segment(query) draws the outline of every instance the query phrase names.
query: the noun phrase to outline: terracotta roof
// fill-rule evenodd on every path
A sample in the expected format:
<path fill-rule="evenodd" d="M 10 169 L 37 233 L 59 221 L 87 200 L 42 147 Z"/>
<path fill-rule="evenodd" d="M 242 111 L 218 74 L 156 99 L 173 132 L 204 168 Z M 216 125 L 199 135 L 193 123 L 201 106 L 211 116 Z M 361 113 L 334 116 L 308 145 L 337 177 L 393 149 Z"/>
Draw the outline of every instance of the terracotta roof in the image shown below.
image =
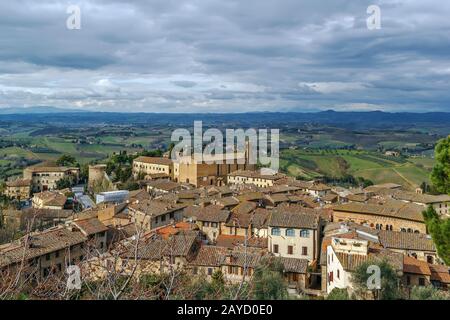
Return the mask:
<path fill-rule="evenodd" d="M 334 211 L 342 212 L 357 213 L 373 215 L 393 217 L 408 220 L 420 222 L 424 222 L 422 214 L 423 207 L 419 205 L 397 201 L 391 201 L 382 205 L 374 204 L 366 204 L 353 202 L 344 204 L 335 205 L 333 208 Z"/>
<path fill-rule="evenodd" d="M 236 247 L 231 252 L 227 252 L 225 259 L 223 263 L 225 265 L 238 266 L 242 267 L 246 266 L 248 267 L 255 268 L 259 263 L 262 257 L 263 252 L 261 249 L 253 248 L 242 248 Z"/>
<path fill-rule="evenodd" d="M 335 252 L 336 255 L 344 270 L 349 271 L 354 271 L 362 264 L 368 260 L 368 256 L 367 255 L 355 254 L 351 254 L 339 252 Z"/>
<path fill-rule="evenodd" d="M 306 259 L 292 258 L 282 257 L 275 257 L 275 259 L 281 262 L 284 268 L 284 272 L 290 272 L 295 273 L 306 274 L 309 263 L 310 262 Z"/>
<path fill-rule="evenodd" d="M 90 219 L 77 220 L 73 221 L 74 226 L 75 225 L 87 236 L 107 231 L 108 229 L 107 227 L 96 218 L 88 218 Z"/>
<path fill-rule="evenodd" d="M 261 192 L 247 192 L 242 194 L 241 194 L 236 197 L 239 201 L 255 201 L 262 200 L 265 198 L 263 193 Z"/>
<path fill-rule="evenodd" d="M 36 193 L 34 194 L 34 198 L 41 200 L 43 205 L 46 206 L 54 206 L 63 207 L 67 200 L 66 196 L 58 192 L 54 191 L 42 191 L 44 192 Z"/>
<path fill-rule="evenodd" d="M 52 166 L 37 165 L 35 166 L 33 166 L 25 168 L 24 170 L 31 172 L 65 172 L 71 170 L 79 170 L 79 168 L 73 167 Z"/>
<path fill-rule="evenodd" d="M 198 230 L 198 226 L 195 224 L 190 223 L 186 222 L 178 222 L 178 223 L 160 228 L 156 230 L 155 229 L 156 233 L 162 235 L 163 238 L 167 238 L 172 235 L 176 234 L 180 232 L 180 230 Z"/>
<path fill-rule="evenodd" d="M 200 266 L 206 266 L 217 267 L 221 266 L 225 258 L 225 255 L 228 249 L 224 247 L 213 246 L 209 246 L 203 245 L 199 250 L 196 256 L 189 264 Z"/>
<path fill-rule="evenodd" d="M 274 185 L 261 190 L 265 193 L 273 194 L 282 193 L 287 193 L 296 191 L 301 190 L 300 188 L 295 186 L 279 185 Z"/>
<path fill-rule="evenodd" d="M 137 256 L 139 259 L 150 260 L 159 260 L 165 257 L 171 256 L 186 257 L 186 259 L 197 241 L 198 235 L 198 231 L 193 231 L 181 230 L 181 231 L 164 239 L 161 235 L 153 235 L 146 239 L 142 240 L 138 247 Z M 135 258 L 134 250 L 134 246 L 130 245 L 129 249 L 122 253 L 122 257 L 127 258 Z"/>
<path fill-rule="evenodd" d="M 432 251 L 437 251 L 431 238 L 431 237 L 425 234 L 391 231 L 380 230 L 378 235 L 381 243 L 385 248 L 400 249 L 409 250 Z"/>
<path fill-rule="evenodd" d="M 169 192 L 181 188 L 181 185 L 178 183 L 168 180 L 153 180 L 146 183 L 148 187 L 155 189 L 161 190 Z"/>
<path fill-rule="evenodd" d="M 24 258 L 27 260 L 66 248 L 87 241 L 87 237 L 77 230 L 73 231 L 61 226 L 59 227 L 48 229 L 42 232 L 33 233 L 29 236 L 24 237 L 18 241 L 0 247 L 0 267 L 20 262 Z M 24 245 L 27 240 L 27 246 Z"/>
<path fill-rule="evenodd" d="M 298 213 L 282 211 L 278 211 L 276 207 L 272 212 L 269 220 L 268 225 L 272 227 L 298 228 L 312 229 L 316 229 L 318 225 L 319 217 L 312 214 L 297 212 Z"/>
<path fill-rule="evenodd" d="M 386 261 L 397 271 L 402 271 L 404 267 L 403 264 L 403 254 L 384 249 L 375 249 L 369 248 L 369 251 L 367 255 L 357 254 L 352 254 L 334 251 L 339 261 L 345 270 L 350 271 L 354 271 L 362 264 L 368 261 L 380 262 L 381 261 Z"/>
<path fill-rule="evenodd" d="M 431 277 L 429 278 L 433 281 L 438 281 L 442 283 L 449 284 L 450 284 L 450 270 L 448 266 L 431 264 L 428 264 L 429 268 L 431 272 Z"/>
<path fill-rule="evenodd" d="M 6 186 L 9 187 L 23 187 L 30 186 L 31 184 L 31 180 L 29 179 L 15 179 L 17 180 L 8 181 L 6 182 Z"/>
<path fill-rule="evenodd" d="M 149 193 L 145 190 L 143 189 L 139 189 L 137 190 L 133 190 L 129 192 L 128 199 L 132 202 L 138 200 L 140 201 L 152 199 Z"/>
<path fill-rule="evenodd" d="M 180 204 L 170 203 L 165 201 L 155 200 L 144 200 L 137 203 L 130 204 L 129 207 L 130 209 L 141 212 L 145 214 L 153 217 L 162 215 L 167 213 L 172 212 L 183 209 L 186 205 Z"/>
<path fill-rule="evenodd" d="M 192 218 L 197 216 L 201 210 L 201 207 L 194 205 L 187 205 L 183 210 L 183 217 L 188 218 Z"/>
<path fill-rule="evenodd" d="M 216 203 L 225 207 L 234 206 L 239 204 L 239 200 L 232 196 L 228 197 L 221 198 L 216 200 Z"/>
<path fill-rule="evenodd" d="M 224 210 L 221 206 L 214 205 L 210 205 L 200 209 L 199 212 L 197 216 L 197 221 L 219 222 L 226 222 L 230 216 L 230 212 L 228 210 Z"/>
<path fill-rule="evenodd" d="M 222 234 L 217 237 L 216 242 L 216 246 L 221 247 L 233 248 L 237 246 L 244 246 L 245 244 L 245 238 L 244 236 L 232 235 L 226 235 Z M 256 237 L 251 237 L 247 239 L 247 247 L 267 248 L 268 240 L 268 238 Z"/>
<path fill-rule="evenodd" d="M 30 218 L 41 219 L 65 219 L 70 218 L 73 214 L 73 210 L 57 209 L 47 209 L 29 208 L 19 210 L 4 210 L 5 216 Z"/>
<path fill-rule="evenodd" d="M 269 220 L 270 215 L 270 211 L 266 209 L 262 208 L 258 208 L 254 211 L 252 219 L 253 228 L 254 227 L 258 229 L 267 228 L 268 218 Z"/>
<path fill-rule="evenodd" d="M 140 162 L 149 164 L 166 165 L 170 165 L 172 164 L 172 160 L 167 158 L 161 157 L 152 157 L 144 156 L 140 156 L 133 160 L 133 162 Z"/>
<path fill-rule="evenodd" d="M 232 213 L 237 214 L 248 214 L 255 210 L 257 208 L 257 204 L 253 202 L 249 201 L 244 201 L 242 202 L 231 210 Z"/>
<path fill-rule="evenodd" d="M 279 203 L 285 202 L 289 202 L 290 200 L 288 196 L 289 195 L 281 194 L 272 194 L 270 195 L 266 195 L 266 199 L 271 202 L 271 203 L 275 205 Z"/>
<path fill-rule="evenodd" d="M 370 198 L 365 194 L 350 194 L 345 197 L 350 201 L 355 202 L 365 202 Z"/>
<path fill-rule="evenodd" d="M 426 275 L 430 276 L 431 274 L 430 267 L 429 269 L 428 263 L 416 259 L 408 256 L 404 256 L 403 263 L 403 272 L 406 273 L 418 274 L 422 275 Z"/>

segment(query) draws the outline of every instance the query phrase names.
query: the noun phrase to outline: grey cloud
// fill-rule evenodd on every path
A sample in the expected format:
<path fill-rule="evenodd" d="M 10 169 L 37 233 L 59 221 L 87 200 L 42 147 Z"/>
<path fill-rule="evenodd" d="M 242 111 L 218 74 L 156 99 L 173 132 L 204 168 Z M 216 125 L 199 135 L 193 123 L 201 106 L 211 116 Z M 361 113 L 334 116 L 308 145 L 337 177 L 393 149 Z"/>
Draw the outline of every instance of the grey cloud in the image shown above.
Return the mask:
<path fill-rule="evenodd" d="M 71 1 L 40 0 L 8 0 L 0 3 L 0 107 L 40 105 L 54 105 L 70 108 L 77 107 L 95 110 L 193 112 L 227 111 L 234 112 L 263 110 L 366 109 L 423 111 L 428 110 L 449 111 L 450 57 L 450 3 L 435 0 L 364 0 L 358 1 L 338 0 L 310 1 L 286 0 L 207 0 L 133 0 L 125 2 L 117 0 L 79 0 L 82 16 L 82 30 L 70 31 L 65 28 L 66 10 Z M 382 30 L 371 31 L 366 28 L 366 7 L 373 3 L 381 5 Z"/>

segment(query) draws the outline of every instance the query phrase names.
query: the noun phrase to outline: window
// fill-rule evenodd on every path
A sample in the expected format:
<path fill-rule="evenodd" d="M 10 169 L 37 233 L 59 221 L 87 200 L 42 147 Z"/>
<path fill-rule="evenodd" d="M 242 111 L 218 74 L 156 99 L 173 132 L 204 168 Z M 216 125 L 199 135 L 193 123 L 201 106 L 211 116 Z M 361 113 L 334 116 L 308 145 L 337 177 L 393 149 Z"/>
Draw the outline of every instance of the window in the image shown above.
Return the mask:
<path fill-rule="evenodd" d="M 408 276 L 407 274 L 406 281 L 406 282 L 409 287 L 411 280 L 409 274 Z"/>
<path fill-rule="evenodd" d="M 285 234 L 286 236 L 290 237 L 294 237 L 295 235 L 295 230 L 293 229 L 286 229 Z"/>
<path fill-rule="evenodd" d="M 419 286 L 425 286 L 425 278 L 421 277 L 419 279 Z"/>
<path fill-rule="evenodd" d="M 307 247 L 303 246 L 302 249 L 302 255 L 308 255 L 308 252 Z"/>
<path fill-rule="evenodd" d="M 340 271 L 338 268 L 337 273 L 337 278 L 340 279 Z"/>
<path fill-rule="evenodd" d="M 276 244 L 274 244 L 273 247 L 273 251 L 274 253 L 278 253 L 279 251 L 279 246 Z"/>
<path fill-rule="evenodd" d="M 300 233 L 300 237 L 308 238 L 310 234 L 310 231 L 308 230 L 301 230 Z"/>
<path fill-rule="evenodd" d="M 46 260 L 49 261 L 51 256 L 50 254 L 46 254 Z"/>
<path fill-rule="evenodd" d="M 208 272 L 207 270 L 208 274 L 209 275 L 211 276 L 213 273 L 213 269 L 212 268 L 208 268 Z"/>
<path fill-rule="evenodd" d="M 211 227 L 216 228 L 217 228 L 217 222 L 212 222 L 211 225 Z"/>
<path fill-rule="evenodd" d="M 291 255 L 293 254 L 293 246 L 289 245 L 287 249 L 288 254 Z"/>
<path fill-rule="evenodd" d="M 58 258 L 59 256 L 59 251 L 56 251 L 55 253 L 55 257 Z"/>
<path fill-rule="evenodd" d="M 432 264 L 434 263 L 434 259 L 433 256 L 427 256 L 427 263 Z"/>
<path fill-rule="evenodd" d="M 272 228 L 271 234 L 274 236 L 280 236 L 281 234 L 281 232 L 279 228 Z"/>

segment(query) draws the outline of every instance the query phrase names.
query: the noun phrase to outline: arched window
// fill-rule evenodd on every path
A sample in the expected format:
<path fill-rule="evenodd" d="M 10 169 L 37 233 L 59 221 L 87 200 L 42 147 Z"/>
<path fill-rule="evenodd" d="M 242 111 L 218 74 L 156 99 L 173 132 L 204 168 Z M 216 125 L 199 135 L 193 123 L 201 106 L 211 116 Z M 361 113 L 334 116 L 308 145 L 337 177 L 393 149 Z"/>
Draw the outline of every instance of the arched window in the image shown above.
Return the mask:
<path fill-rule="evenodd" d="M 300 237 L 308 238 L 310 233 L 310 231 L 305 229 L 306 230 L 301 230 L 300 233 Z"/>
<path fill-rule="evenodd" d="M 412 233 L 414 231 L 410 228 L 408 228 L 407 231 L 408 233 Z"/>
<path fill-rule="evenodd" d="M 271 234 L 274 236 L 280 236 L 281 234 L 281 232 L 279 228 L 272 228 Z"/>
<path fill-rule="evenodd" d="M 295 230 L 293 229 L 286 229 L 285 234 L 286 236 L 290 237 L 294 237 L 295 235 Z"/>
<path fill-rule="evenodd" d="M 406 229 L 405 228 L 401 228 L 401 232 L 406 232 Z"/>
<path fill-rule="evenodd" d="M 376 229 L 379 230 L 380 229 L 380 225 L 378 224 L 376 224 Z"/>

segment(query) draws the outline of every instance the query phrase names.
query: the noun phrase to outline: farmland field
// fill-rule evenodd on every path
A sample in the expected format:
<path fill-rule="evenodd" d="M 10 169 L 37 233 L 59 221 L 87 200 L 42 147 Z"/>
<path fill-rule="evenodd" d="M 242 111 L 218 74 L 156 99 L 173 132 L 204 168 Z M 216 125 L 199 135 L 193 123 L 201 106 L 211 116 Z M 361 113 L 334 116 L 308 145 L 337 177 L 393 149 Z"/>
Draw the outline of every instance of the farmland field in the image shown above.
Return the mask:
<path fill-rule="evenodd" d="M 286 173 L 308 179 L 314 178 L 322 175 L 339 178 L 347 174 L 368 179 L 376 183 L 382 183 L 391 182 L 400 184 L 409 189 L 413 189 L 419 186 L 423 182 L 429 183 L 429 174 L 433 163 L 433 159 L 427 158 L 421 158 L 420 162 L 417 158 L 395 158 L 391 159 L 383 154 L 378 155 L 374 152 L 350 151 L 328 151 L 283 150 L 281 153 L 281 169 Z"/>

